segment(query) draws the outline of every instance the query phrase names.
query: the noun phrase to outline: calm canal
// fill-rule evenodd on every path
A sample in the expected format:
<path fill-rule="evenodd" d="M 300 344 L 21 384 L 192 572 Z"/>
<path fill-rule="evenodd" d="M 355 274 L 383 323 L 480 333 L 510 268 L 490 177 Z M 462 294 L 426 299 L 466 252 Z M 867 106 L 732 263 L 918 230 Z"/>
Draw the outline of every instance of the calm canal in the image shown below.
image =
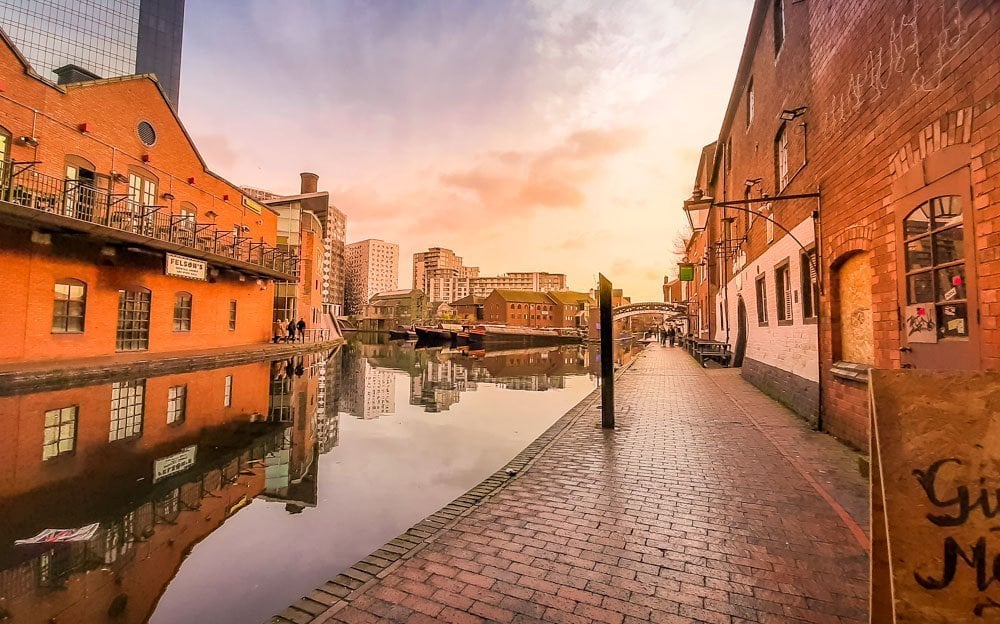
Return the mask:
<path fill-rule="evenodd" d="M 18 622 L 89 622 L 106 621 L 163 624 L 209 622 L 216 624 L 261 622 L 480 482 L 502 466 L 593 389 L 600 362 L 581 345 L 490 352 L 474 356 L 443 349 L 417 350 L 410 344 L 353 341 L 333 352 L 238 366 L 0 398 L 0 418 L 6 432 L 0 444 L 0 613 Z M 38 537 L 46 528 L 79 530 L 41 543 L 14 543 Z"/>

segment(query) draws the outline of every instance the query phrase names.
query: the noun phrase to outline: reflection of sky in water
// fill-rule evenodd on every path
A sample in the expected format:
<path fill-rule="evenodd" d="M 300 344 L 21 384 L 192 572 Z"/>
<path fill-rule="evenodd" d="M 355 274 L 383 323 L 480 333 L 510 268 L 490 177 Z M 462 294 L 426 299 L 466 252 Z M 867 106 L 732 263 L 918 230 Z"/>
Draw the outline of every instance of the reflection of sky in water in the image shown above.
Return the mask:
<path fill-rule="evenodd" d="M 565 389 L 543 392 L 513 391 L 493 382 L 476 384 L 444 411 L 428 412 L 424 404 L 413 404 L 414 376 L 397 368 L 372 367 L 368 362 L 357 362 L 363 380 L 372 379 L 380 393 L 378 414 L 369 421 L 345 416 L 340 419 L 339 446 L 318 458 L 318 505 L 295 515 L 286 512 L 284 503 L 257 499 L 194 548 L 166 590 L 151 621 L 157 624 L 188 622 L 236 623 L 262 621 L 457 497 L 503 465 L 594 388 L 583 364 L 561 378 Z M 349 392 L 351 360 L 346 358 L 341 394 Z"/>

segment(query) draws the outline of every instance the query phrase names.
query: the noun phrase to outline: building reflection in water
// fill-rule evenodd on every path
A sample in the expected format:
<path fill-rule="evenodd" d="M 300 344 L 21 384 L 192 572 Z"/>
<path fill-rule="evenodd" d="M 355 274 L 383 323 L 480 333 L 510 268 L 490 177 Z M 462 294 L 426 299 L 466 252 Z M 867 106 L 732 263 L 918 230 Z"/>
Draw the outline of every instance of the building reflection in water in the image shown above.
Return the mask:
<path fill-rule="evenodd" d="M 67 623 L 108 621 L 131 624 L 146 622 L 192 548 L 257 499 L 281 504 L 293 515 L 317 506 L 319 458 L 339 445 L 339 413 L 370 419 L 397 412 L 397 383 L 401 407 L 435 413 L 453 407 L 463 394 L 490 383 L 501 389 L 538 391 L 564 387 L 567 375 L 588 375 L 587 349 L 576 345 L 471 354 L 443 349 L 417 350 L 400 344 L 362 344 L 353 342 L 330 354 L 312 354 L 284 360 L 140 379 L 125 378 L 109 383 L 0 398 L 0 419 L 7 433 L 0 438 L 0 620 Z M 93 525 L 97 530 L 81 541 L 15 545 L 48 529 L 77 529 Z"/>
<path fill-rule="evenodd" d="M 144 623 L 191 548 L 256 498 L 283 501 L 291 514 L 316 504 L 318 455 L 338 445 L 337 398 L 341 358 L 314 354 L 277 363 L 262 362 L 227 368 L 77 387 L 42 393 L 0 397 L 0 419 L 7 433 L 0 443 L 0 618 L 29 622 L 98 622 L 113 617 L 115 622 Z M 73 529 L 97 523 L 97 531 L 86 541 L 14 544 L 48 529 Z"/>
<path fill-rule="evenodd" d="M 475 391 L 479 384 L 486 383 L 510 390 L 540 391 L 565 388 L 565 376 L 589 374 L 587 350 L 583 345 L 568 345 L 497 351 L 472 351 L 443 348 L 415 349 L 412 343 L 397 342 L 370 344 L 354 341 L 347 344 L 342 352 L 343 368 L 342 411 L 361 419 L 371 419 L 396 412 L 396 384 L 405 380 L 400 371 L 408 375 L 409 405 L 422 406 L 425 412 L 447 411 L 460 400 L 461 393 Z"/>

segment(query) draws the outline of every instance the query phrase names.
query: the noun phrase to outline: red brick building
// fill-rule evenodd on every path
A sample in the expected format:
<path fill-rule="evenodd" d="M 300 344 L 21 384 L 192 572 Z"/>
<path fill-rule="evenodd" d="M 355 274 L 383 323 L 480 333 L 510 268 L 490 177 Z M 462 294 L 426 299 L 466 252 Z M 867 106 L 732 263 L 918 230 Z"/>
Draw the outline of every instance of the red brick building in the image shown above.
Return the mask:
<path fill-rule="evenodd" d="M 545 294 L 556 304 L 554 310 L 554 326 L 568 328 L 586 328 L 590 309 L 596 302 L 586 293 L 571 291 L 553 291 Z"/>
<path fill-rule="evenodd" d="M 985 370 L 1000 368 L 1000 234 L 1000 166 L 1000 129 L 996 95 L 1000 89 L 1000 4 L 983 0 L 950 0 L 934 3 L 891 1 L 825 4 L 782 0 L 757 0 L 744 51 L 708 177 L 698 173 L 698 188 L 716 201 L 771 199 L 747 205 L 776 222 L 714 205 L 706 232 L 693 239 L 689 255 L 708 256 L 706 293 L 697 309 L 709 335 L 737 346 L 741 336 L 745 342 L 744 374 L 778 397 L 813 395 L 816 400 L 792 405 L 802 414 L 819 419 L 824 429 L 857 447 L 868 448 L 867 371 L 870 367 Z M 820 198 L 784 199 L 817 192 Z"/>
<path fill-rule="evenodd" d="M 8 293 L 0 304 L 7 334 L 1 361 L 32 361 L 114 354 L 123 351 L 162 352 L 263 342 L 269 338 L 272 304 L 271 280 L 296 279 L 297 258 L 275 248 L 276 213 L 244 196 L 238 188 L 210 171 L 152 76 L 135 76 L 58 86 L 38 76 L 4 35 L 0 34 L 0 217 L 0 276 Z"/>
<path fill-rule="evenodd" d="M 555 312 L 556 303 L 544 293 L 540 292 L 496 289 L 484 301 L 484 321 L 488 323 L 503 324 L 510 326 L 529 327 L 557 327 Z"/>

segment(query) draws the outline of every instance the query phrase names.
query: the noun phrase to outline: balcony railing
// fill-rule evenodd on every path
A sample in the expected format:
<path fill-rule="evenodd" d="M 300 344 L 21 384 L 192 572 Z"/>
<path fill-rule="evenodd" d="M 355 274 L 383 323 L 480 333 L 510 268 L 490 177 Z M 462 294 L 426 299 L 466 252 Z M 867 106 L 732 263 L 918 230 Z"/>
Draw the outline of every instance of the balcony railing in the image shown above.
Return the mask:
<path fill-rule="evenodd" d="M 298 260 L 295 255 L 263 242 L 256 242 L 249 237 L 240 235 L 239 230 L 222 230 L 212 223 L 197 222 L 194 214 L 168 214 L 165 206 L 147 205 L 136 201 L 128 194 L 116 194 L 88 185 L 85 181 L 62 179 L 42 174 L 30 168 L 36 163 L 0 161 L 0 201 L 165 242 L 257 266 L 286 275 L 297 275 Z"/>

